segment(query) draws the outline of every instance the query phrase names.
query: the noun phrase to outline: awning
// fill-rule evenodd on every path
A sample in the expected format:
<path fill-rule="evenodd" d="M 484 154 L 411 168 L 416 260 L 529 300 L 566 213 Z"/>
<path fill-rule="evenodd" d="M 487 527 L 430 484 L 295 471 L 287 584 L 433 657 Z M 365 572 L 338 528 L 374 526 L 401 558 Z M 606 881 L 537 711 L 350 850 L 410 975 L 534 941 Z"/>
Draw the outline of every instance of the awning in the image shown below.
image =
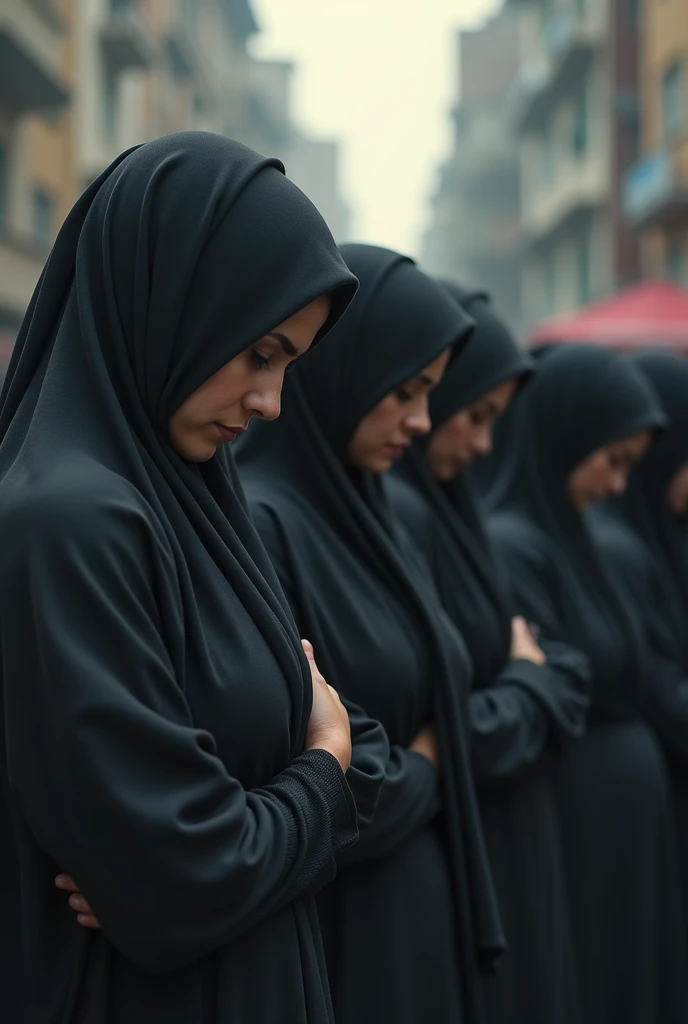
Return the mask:
<path fill-rule="evenodd" d="M 540 323 L 531 332 L 528 339 L 530 345 L 562 342 L 589 342 L 611 348 L 624 349 L 667 347 L 688 352 L 688 292 L 673 284 L 663 281 L 647 281 L 571 314 L 557 317 Z"/>

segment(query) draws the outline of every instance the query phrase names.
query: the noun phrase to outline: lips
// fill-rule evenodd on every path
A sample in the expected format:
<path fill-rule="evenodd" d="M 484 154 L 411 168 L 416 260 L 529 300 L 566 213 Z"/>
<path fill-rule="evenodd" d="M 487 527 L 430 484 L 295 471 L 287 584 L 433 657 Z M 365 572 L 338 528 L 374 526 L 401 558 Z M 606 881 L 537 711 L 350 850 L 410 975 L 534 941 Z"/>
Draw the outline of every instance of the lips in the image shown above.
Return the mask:
<path fill-rule="evenodd" d="M 409 443 L 403 443 L 401 444 L 390 444 L 387 446 L 389 451 L 393 458 L 400 458 L 407 451 L 410 446 Z"/>
<path fill-rule="evenodd" d="M 240 434 L 244 432 L 245 428 L 241 427 L 231 427 L 218 422 L 216 426 L 224 444 L 232 441 Z"/>

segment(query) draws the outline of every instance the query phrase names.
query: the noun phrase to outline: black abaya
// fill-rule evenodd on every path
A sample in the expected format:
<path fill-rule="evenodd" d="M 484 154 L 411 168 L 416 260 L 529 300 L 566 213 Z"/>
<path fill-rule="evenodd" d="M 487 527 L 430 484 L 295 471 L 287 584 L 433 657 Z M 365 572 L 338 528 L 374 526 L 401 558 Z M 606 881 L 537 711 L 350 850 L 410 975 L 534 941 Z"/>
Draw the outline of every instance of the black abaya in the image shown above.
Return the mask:
<path fill-rule="evenodd" d="M 337 854 L 357 839 L 356 804 L 337 760 L 324 750 L 303 751 L 312 698 L 310 670 L 277 579 L 248 516 L 226 447 L 201 466 L 182 461 L 167 441 L 168 419 L 190 393 L 218 369 L 316 296 L 333 294 L 332 326 L 352 296 L 354 282 L 319 215 L 276 164 L 221 136 L 187 133 L 162 139 L 124 155 L 89 187 L 61 231 L 22 328 L 4 386 L 0 416 L 0 639 L 6 756 L 3 761 L 21 878 L 21 946 L 26 980 L 21 1021 L 81 1024 L 217 1024 L 328 1023 L 332 1018 L 313 895 L 334 873 Z M 61 870 L 74 876 L 103 927 L 97 932 L 80 927 L 53 878 Z M 379 784 L 374 764 L 354 780 L 364 806 L 372 807 Z M 19 973 L 2 984 L 5 995 L 21 988 Z"/>
<path fill-rule="evenodd" d="M 391 740 L 392 753 L 375 820 L 344 860 L 347 865 L 319 899 L 337 1021 L 342 1024 L 415 1024 L 422 1019 L 444 1024 L 482 1020 L 478 971 L 503 945 L 471 785 L 464 729 L 464 699 L 470 668 L 462 640 L 443 615 L 416 554 L 408 548 L 388 510 L 377 479 L 344 465 L 345 448 L 362 418 L 387 393 L 413 375 L 466 332 L 467 318 L 439 287 L 398 254 L 366 246 L 344 246 L 343 255 L 362 283 L 348 318 L 308 363 L 296 367 L 285 391 L 278 449 L 262 423 L 243 438 L 238 463 L 254 517 L 276 566 L 302 632 L 316 644 L 328 677 L 341 691 L 381 719 Z M 439 732 L 442 786 L 431 763 L 406 748 L 429 720 Z"/>
<path fill-rule="evenodd" d="M 646 718 L 653 725 L 666 753 L 671 771 L 679 844 L 679 860 L 683 876 L 684 925 L 688 926 L 688 534 L 685 517 L 673 515 L 667 503 L 667 490 L 674 475 L 688 460 L 688 363 L 670 352 L 653 351 L 632 356 L 630 362 L 648 377 L 669 416 L 669 425 L 632 475 L 626 494 L 605 506 L 596 524 L 595 536 L 638 614 L 646 629 L 650 679 L 644 706 Z"/>
<path fill-rule="evenodd" d="M 511 618 L 505 576 L 486 533 L 466 472 L 443 484 L 432 476 L 425 454 L 426 437 L 417 441 L 389 482 L 390 498 L 413 539 L 422 548 L 440 592 L 445 609 L 464 635 L 473 663 L 473 687 L 470 697 L 471 755 L 484 831 L 509 949 L 496 977 L 485 980 L 488 1019 L 496 1024 L 558 1024 L 580 1020 L 556 808 L 549 775 L 549 757 L 562 743 L 583 733 L 589 682 L 586 658 L 562 645 L 550 645 L 546 665 L 510 658 Z M 453 415 L 507 379 L 528 375 L 531 365 L 483 298 L 451 288 L 452 293 L 478 324 L 468 350 L 449 369 L 429 400 L 434 431 Z"/>
<path fill-rule="evenodd" d="M 515 443 L 519 458 L 507 460 L 500 512 L 493 519 L 493 535 L 508 563 L 518 611 L 540 624 L 544 637 L 571 643 L 588 655 L 592 672 L 592 703 L 587 735 L 552 766 L 558 796 L 578 974 L 585 1024 L 645 1024 L 684 1021 L 688 997 L 684 947 L 677 896 L 679 888 L 668 782 L 660 748 L 640 716 L 647 680 L 640 626 L 622 590 L 616 589 L 591 536 L 585 515 L 575 510 L 565 489 L 570 472 L 597 448 L 642 429 L 653 429 L 665 422 L 659 403 L 643 377 L 608 351 L 576 344 L 548 354 L 527 391 Z"/>

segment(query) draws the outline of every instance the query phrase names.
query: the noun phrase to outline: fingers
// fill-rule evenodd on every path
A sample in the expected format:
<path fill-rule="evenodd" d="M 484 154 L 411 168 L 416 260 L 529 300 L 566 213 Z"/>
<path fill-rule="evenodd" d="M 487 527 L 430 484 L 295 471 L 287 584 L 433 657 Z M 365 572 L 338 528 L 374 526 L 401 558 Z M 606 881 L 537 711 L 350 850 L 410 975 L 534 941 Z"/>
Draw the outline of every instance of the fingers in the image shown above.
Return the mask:
<path fill-rule="evenodd" d="M 82 894 L 72 894 L 69 899 L 69 906 L 83 916 L 91 916 L 93 913 L 92 909 Z"/>
<path fill-rule="evenodd" d="M 302 647 L 309 661 L 314 661 L 314 650 L 312 645 L 309 641 L 305 639 L 301 639 Z"/>
<path fill-rule="evenodd" d="M 79 888 L 73 879 L 69 876 L 65 874 L 61 874 L 56 877 L 55 882 L 56 887 L 63 890 L 75 893 L 79 893 L 80 892 Z"/>
<path fill-rule="evenodd" d="M 79 914 L 77 917 L 77 923 L 84 927 L 95 930 L 100 930 L 100 925 L 97 919 L 92 915 L 87 915 Z"/>

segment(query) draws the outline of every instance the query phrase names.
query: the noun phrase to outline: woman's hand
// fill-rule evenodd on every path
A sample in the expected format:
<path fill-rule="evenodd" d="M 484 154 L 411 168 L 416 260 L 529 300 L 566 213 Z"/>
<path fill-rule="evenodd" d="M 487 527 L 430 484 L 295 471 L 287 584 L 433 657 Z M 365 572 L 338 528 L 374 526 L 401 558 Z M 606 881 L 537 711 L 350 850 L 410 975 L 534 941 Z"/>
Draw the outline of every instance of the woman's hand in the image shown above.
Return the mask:
<path fill-rule="evenodd" d="M 339 762 L 345 773 L 349 768 L 352 750 L 349 717 L 336 691 L 326 683 L 315 662 L 313 648 L 309 641 L 302 639 L 302 645 L 310 664 L 313 688 L 313 703 L 305 740 L 305 750 L 324 749 L 331 753 Z"/>
<path fill-rule="evenodd" d="M 427 759 L 439 771 L 440 763 L 438 741 L 435 726 L 431 724 L 427 724 L 419 732 L 410 745 L 408 749 L 421 755 Z"/>
<path fill-rule="evenodd" d="M 64 874 L 60 874 L 55 880 L 56 887 L 72 894 L 69 898 L 69 905 L 77 914 L 77 922 L 84 927 L 92 929 L 100 929 L 100 924 L 94 915 L 90 906 L 72 878 Z"/>
<path fill-rule="evenodd" d="M 545 664 L 546 658 L 545 652 L 539 646 L 529 626 L 521 616 L 517 616 L 512 619 L 511 659 L 525 659 L 539 665 Z"/>

